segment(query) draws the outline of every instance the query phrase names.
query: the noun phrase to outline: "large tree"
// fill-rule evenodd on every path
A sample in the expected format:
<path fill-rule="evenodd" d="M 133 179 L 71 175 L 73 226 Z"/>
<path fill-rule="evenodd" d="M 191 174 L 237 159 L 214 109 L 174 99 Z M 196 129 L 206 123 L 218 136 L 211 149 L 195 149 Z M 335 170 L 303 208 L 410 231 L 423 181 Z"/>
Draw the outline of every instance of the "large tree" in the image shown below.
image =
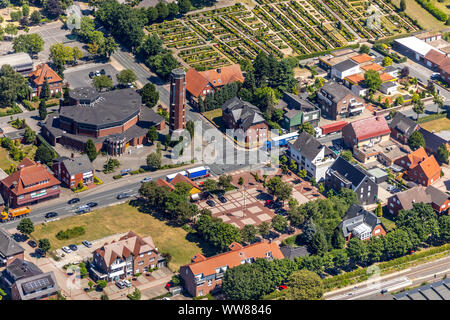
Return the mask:
<path fill-rule="evenodd" d="M 308 122 L 303 122 L 300 126 L 298 132 L 300 133 L 304 131 L 314 137 L 315 137 L 315 130 L 313 126 Z"/>
<path fill-rule="evenodd" d="M 116 75 L 116 76 L 119 83 L 123 85 L 127 85 L 126 84 L 135 82 L 137 79 L 137 77 L 134 72 L 130 69 L 125 69 L 121 71 Z"/>
<path fill-rule="evenodd" d="M 141 90 L 140 93 L 142 97 L 142 101 L 147 107 L 151 108 L 155 106 L 158 102 L 159 98 L 159 93 L 156 89 L 155 85 L 151 83 L 147 83 Z"/>
<path fill-rule="evenodd" d="M 283 299 L 290 300 L 319 300 L 323 299 L 324 289 L 323 283 L 319 276 L 315 273 L 307 270 L 301 270 L 293 272 L 289 277 L 286 284 L 288 288 L 283 293 Z"/>
<path fill-rule="evenodd" d="M 20 35 L 13 40 L 13 48 L 15 52 L 25 52 L 31 54 L 31 55 L 36 54 L 42 51 L 44 47 L 44 42 L 41 36 L 40 35 L 35 33 L 36 34 L 24 34 Z"/>
<path fill-rule="evenodd" d="M 367 261 L 368 257 L 368 254 L 367 249 L 364 243 L 358 237 L 354 237 L 348 242 L 347 252 L 351 263 L 356 264 L 364 265 Z"/>
<path fill-rule="evenodd" d="M 3 65 L 0 70 L 0 107 L 9 107 L 19 100 L 20 100 L 30 97 L 31 90 L 27 83 L 27 81 L 9 65 Z"/>
<path fill-rule="evenodd" d="M 410 149 L 415 150 L 421 147 L 425 147 L 425 140 L 423 136 L 420 132 L 416 131 L 412 133 L 408 139 L 408 145 L 412 148 Z"/>
<path fill-rule="evenodd" d="M 381 81 L 379 73 L 374 70 L 370 70 L 364 73 L 364 81 L 368 88 L 373 92 L 377 91 L 380 88 L 382 81 Z"/>
<path fill-rule="evenodd" d="M 100 91 L 101 91 L 106 88 L 107 89 L 111 88 L 113 87 L 113 83 L 112 80 L 105 75 L 99 75 L 101 76 L 97 76 L 93 77 L 93 84 L 96 89 Z"/>
<path fill-rule="evenodd" d="M 147 165 L 150 169 L 155 170 L 159 169 L 161 166 L 161 153 L 156 152 L 152 152 L 154 153 L 149 154 L 146 159 Z"/>
<path fill-rule="evenodd" d="M 191 0 L 179 0 L 178 3 L 179 8 L 179 12 L 182 14 L 185 14 L 190 11 L 190 9 L 192 5 L 190 1 Z"/>
<path fill-rule="evenodd" d="M 30 218 L 23 218 L 19 223 L 17 227 L 17 230 L 22 233 L 28 236 L 33 232 L 34 232 L 34 225 Z"/>
<path fill-rule="evenodd" d="M 97 150 L 94 143 L 91 139 L 88 139 L 85 146 L 85 151 L 90 161 L 92 162 L 96 159 L 97 155 L 98 155 Z"/>
<path fill-rule="evenodd" d="M 37 149 L 34 158 L 35 161 L 39 161 L 42 163 L 49 165 L 52 161 L 54 158 L 54 153 L 50 148 L 43 144 L 41 144 Z"/>
<path fill-rule="evenodd" d="M 39 116 L 42 121 L 43 120 L 47 117 L 47 110 L 46 103 L 44 99 L 42 99 L 41 101 L 40 99 L 39 108 L 38 106 Z"/>
<path fill-rule="evenodd" d="M 277 199 L 278 201 L 282 201 L 282 202 L 289 199 L 292 194 L 293 189 L 291 184 L 283 181 L 282 182 L 281 178 L 278 176 L 271 178 L 266 185 L 268 190 L 270 194 L 274 195 Z"/>
<path fill-rule="evenodd" d="M 449 151 L 447 146 L 444 142 L 442 145 L 438 147 L 437 152 L 437 156 L 438 160 L 444 163 L 448 164 L 449 162 Z"/>

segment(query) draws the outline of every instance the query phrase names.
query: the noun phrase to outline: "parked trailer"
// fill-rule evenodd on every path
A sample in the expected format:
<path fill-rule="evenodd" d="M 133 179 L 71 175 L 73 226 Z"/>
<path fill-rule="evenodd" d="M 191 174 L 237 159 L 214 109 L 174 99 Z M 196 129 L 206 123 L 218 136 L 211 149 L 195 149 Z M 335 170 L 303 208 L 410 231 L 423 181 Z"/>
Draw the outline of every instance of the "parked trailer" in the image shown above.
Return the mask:
<path fill-rule="evenodd" d="M 347 122 L 345 121 L 339 121 L 330 124 L 321 126 L 322 127 L 315 128 L 316 133 L 316 137 L 322 137 L 328 134 L 329 134 L 341 131 L 347 124 Z"/>
<path fill-rule="evenodd" d="M 31 211 L 29 207 L 22 207 L 20 208 L 14 209 L 10 209 L 9 212 L 4 211 L 2 212 L 1 213 L 1 222 L 7 222 L 13 220 L 22 218 L 29 215 L 30 211 Z"/>
<path fill-rule="evenodd" d="M 284 135 L 271 137 L 271 139 L 269 140 L 267 140 L 267 147 L 269 150 L 272 146 L 286 146 L 288 143 L 288 141 L 296 139 L 299 135 L 299 133 L 297 132 L 293 132 Z"/>
<path fill-rule="evenodd" d="M 166 178 L 167 181 L 169 182 L 173 179 L 179 174 L 181 174 L 186 177 L 188 177 L 188 175 L 187 171 L 181 171 L 179 172 L 167 175 Z"/>
<path fill-rule="evenodd" d="M 207 177 L 211 176 L 210 175 L 210 168 L 208 167 L 200 166 L 202 167 L 198 167 L 190 169 L 187 170 L 188 176 L 191 180 L 199 179 Z"/>

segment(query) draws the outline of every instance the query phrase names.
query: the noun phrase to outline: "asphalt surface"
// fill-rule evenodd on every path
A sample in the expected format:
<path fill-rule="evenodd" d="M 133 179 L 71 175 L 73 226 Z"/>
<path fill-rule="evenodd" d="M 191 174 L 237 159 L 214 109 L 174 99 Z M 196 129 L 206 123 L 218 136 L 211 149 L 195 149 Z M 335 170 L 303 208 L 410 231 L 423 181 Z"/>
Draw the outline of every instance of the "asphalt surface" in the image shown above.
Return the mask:
<path fill-rule="evenodd" d="M 387 292 L 394 292 L 407 287 L 415 287 L 426 281 L 431 282 L 441 280 L 445 275 L 450 273 L 450 256 L 446 256 L 446 257 L 426 263 L 421 264 L 395 273 L 378 278 L 374 277 L 366 282 L 327 293 L 324 298 L 327 300 L 350 300 L 363 299 L 375 296 L 381 292 L 381 290 L 387 290 Z"/>

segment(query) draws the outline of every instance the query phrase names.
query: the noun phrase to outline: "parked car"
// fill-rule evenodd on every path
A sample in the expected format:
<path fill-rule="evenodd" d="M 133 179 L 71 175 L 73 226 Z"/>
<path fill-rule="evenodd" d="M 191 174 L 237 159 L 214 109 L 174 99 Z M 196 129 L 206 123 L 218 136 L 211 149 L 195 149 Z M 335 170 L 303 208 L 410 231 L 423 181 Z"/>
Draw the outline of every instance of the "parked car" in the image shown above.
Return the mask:
<path fill-rule="evenodd" d="M 128 286 L 128 288 L 132 286 L 131 282 L 128 280 L 123 280 L 123 284 L 124 283 L 127 288 Z"/>
<path fill-rule="evenodd" d="M 95 74 L 92 70 L 89 74 L 89 78 L 93 79 L 92 78 L 96 75 Z"/>
<path fill-rule="evenodd" d="M 52 218 L 58 216 L 58 213 L 56 212 L 49 212 L 45 214 L 45 218 L 47 219 Z"/>
<path fill-rule="evenodd" d="M 106 73 L 104 69 L 101 69 L 100 73 L 101 75 L 105 75 Z"/>
<path fill-rule="evenodd" d="M 72 251 L 77 251 L 78 248 L 77 247 L 75 244 L 70 244 L 69 247 Z"/>
<path fill-rule="evenodd" d="M 210 192 L 203 192 L 202 197 L 204 199 L 208 199 L 212 198 L 212 196 Z"/>
<path fill-rule="evenodd" d="M 382 289 L 381 292 L 381 294 L 384 294 L 388 292 L 388 290 L 386 289 Z"/>
<path fill-rule="evenodd" d="M 121 199 L 128 198 L 131 196 L 127 193 L 120 193 L 117 197 L 117 199 Z"/>
<path fill-rule="evenodd" d="M 210 207 L 214 207 L 216 205 L 214 201 L 212 200 L 207 200 L 206 202 Z"/>
<path fill-rule="evenodd" d="M 77 209 L 77 213 L 82 214 L 86 213 L 91 211 L 91 208 L 87 205 L 81 205 L 83 206 L 79 206 Z"/>
<path fill-rule="evenodd" d="M 74 198 L 70 200 L 69 199 L 68 204 L 74 204 L 80 201 L 80 199 L 78 198 Z"/>
<path fill-rule="evenodd" d="M 142 178 L 141 183 L 144 183 L 152 181 L 152 178 L 151 177 L 147 177 L 143 179 Z"/>
<path fill-rule="evenodd" d="M 280 285 L 279 288 L 280 291 L 283 290 L 287 289 L 287 286 L 285 285 Z"/>
<path fill-rule="evenodd" d="M 45 256 L 45 251 L 41 250 L 43 249 L 37 248 L 35 251 L 35 253 L 39 255 L 40 256 Z"/>
<path fill-rule="evenodd" d="M 31 240 L 29 240 L 28 243 L 30 246 L 30 247 L 35 248 L 37 247 L 37 243 L 35 241 Z"/>
<path fill-rule="evenodd" d="M 95 76 L 100 76 L 101 74 L 99 70 L 96 70 L 95 72 Z"/>
<path fill-rule="evenodd" d="M 125 288 L 125 286 L 124 282 L 119 280 L 120 281 L 116 281 L 115 283 L 118 288 L 121 289 Z"/>
<path fill-rule="evenodd" d="M 172 284 L 173 283 L 170 282 L 166 283 L 165 288 L 165 289 L 169 290 L 172 286 Z"/>
<path fill-rule="evenodd" d="M 72 252 L 70 248 L 66 246 L 62 247 L 62 249 L 65 253 L 69 253 Z"/>
<path fill-rule="evenodd" d="M 93 207 L 95 207 L 99 204 L 95 202 L 90 202 L 86 204 L 88 206 L 92 208 Z"/>
<path fill-rule="evenodd" d="M 86 240 L 82 241 L 82 244 L 87 247 L 90 248 L 92 245 L 92 243 Z"/>
<path fill-rule="evenodd" d="M 227 202 L 227 200 L 223 195 L 219 195 L 221 196 L 218 196 L 218 198 L 220 202 L 225 203 Z"/>

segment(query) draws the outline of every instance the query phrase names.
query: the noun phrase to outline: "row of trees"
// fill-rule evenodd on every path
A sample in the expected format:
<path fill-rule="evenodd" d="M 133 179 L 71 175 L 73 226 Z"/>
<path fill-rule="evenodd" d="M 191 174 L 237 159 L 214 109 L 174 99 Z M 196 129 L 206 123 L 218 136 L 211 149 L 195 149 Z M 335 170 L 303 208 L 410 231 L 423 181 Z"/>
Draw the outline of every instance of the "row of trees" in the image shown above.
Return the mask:
<path fill-rule="evenodd" d="M 82 17 L 80 24 L 80 29 L 73 29 L 72 33 L 73 32 L 77 34 L 81 37 L 81 40 L 87 43 L 87 48 L 89 53 L 96 55 L 101 57 L 108 58 L 118 49 L 118 45 L 112 36 L 105 37 L 103 32 L 95 30 L 95 25 L 94 20 L 88 17 Z"/>

